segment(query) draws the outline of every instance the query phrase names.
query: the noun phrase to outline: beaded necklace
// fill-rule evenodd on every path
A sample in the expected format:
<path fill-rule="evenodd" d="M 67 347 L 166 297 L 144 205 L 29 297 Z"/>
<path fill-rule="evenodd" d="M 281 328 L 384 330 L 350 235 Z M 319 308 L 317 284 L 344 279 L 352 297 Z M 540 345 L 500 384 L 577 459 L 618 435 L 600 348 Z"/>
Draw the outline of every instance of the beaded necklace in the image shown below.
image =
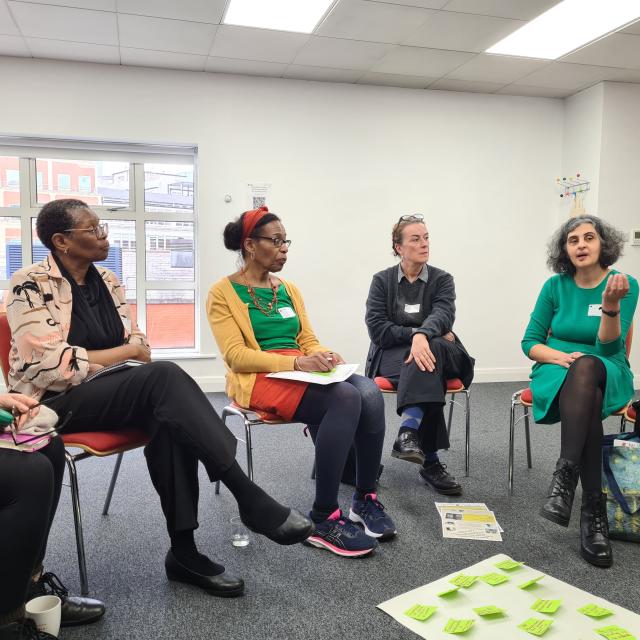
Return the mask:
<path fill-rule="evenodd" d="M 273 315 L 277 309 L 277 285 L 272 282 L 271 278 L 269 278 L 269 282 L 273 295 L 270 303 L 265 307 L 263 307 L 259 299 L 256 295 L 254 288 L 250 285 L 246 278 L 244 270 L 240 274 L 247 288 L 249 295 L 257 309 L 264 315 L 268 317 Z"/>

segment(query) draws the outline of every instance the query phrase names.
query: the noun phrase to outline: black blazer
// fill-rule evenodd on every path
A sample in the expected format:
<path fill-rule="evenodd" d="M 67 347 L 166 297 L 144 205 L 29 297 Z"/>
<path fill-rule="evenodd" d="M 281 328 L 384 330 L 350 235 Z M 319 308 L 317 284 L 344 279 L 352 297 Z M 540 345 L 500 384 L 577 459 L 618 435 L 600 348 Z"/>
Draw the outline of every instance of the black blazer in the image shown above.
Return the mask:
<path fill-rule="evenodd" d="M 373 277 L 366 304 L 366 314 L 365 319 L 371 342 L 364 374 L 371 378 L 376 377 L 383 350 L 402 345 L 409 349 L 414 331 L 423 333 L 430 339 L 444 335 L 452 330 L 455 319 L 455 289 L 453 277 L 443 270 L 427 265 L 428 280 L 424 289 L 424 296 L 421 304 L 427 316 L 421 326 L 413 330 L 397 323 L 396 305 L 398 286 L 398 265 L 376 273 Z M 468 366 L 461 376 L 462 383 L 468 388 L 472 381 L 474 360 L 468 354 L 456 335 L 456 343 L 468 357 Z"/>

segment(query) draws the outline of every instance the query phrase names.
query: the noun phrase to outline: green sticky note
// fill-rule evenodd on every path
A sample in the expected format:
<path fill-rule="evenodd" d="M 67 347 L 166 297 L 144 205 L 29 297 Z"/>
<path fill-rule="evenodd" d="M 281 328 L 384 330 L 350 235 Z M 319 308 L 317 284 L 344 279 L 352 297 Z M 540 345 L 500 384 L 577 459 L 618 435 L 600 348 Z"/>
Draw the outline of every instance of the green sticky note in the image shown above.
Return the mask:
<path fill-rule="evenodd" d="M 430 606 L 424 605 L 416 604 L 404 612 L 404 615 L 416 620 L 421 621 L 425 621 L 434 614 L 437 609 L 437 606 Z"/>
<path fill-rule="evenodd" d="M 613 611 L 599 606 L 594 604 L 590 604 L 582 607 L 577 610 L 587 616 L 595 618 L 602 618 L 613 614 Z"/>
<path fill-rule="evenodd" d="M 612 625 L 604 627 L 595 630 L 596 632 L 609 640 L 636 640 L 634 636 L 627 630 L 622 628 L 615 625 Z"/>
<path fill-rule="evenodd" d="M 544 619 L 530 618 L 517 626 L 521 629 L 533 635 L 540 636 L 544 635 L 552 624 L 554 620 Z"/>
<path fill-rule="evenodd" d="M 461 587 L 455 586 L 454 586 L 444 590 L 437 594 L 438 597 L 446 597 L 454 594 L 458 592 L 460 588 Z"/>
<path fill-rule="evenodd" d="M 487 617 L 492 616 L 502 616 L 506 612 L 502 609 L 493 605 L 487 605 L 489 606 L 478 607 L 473 609 L 475 613 L 481 616 Z"/>
<path fill-rule="evenodd" d="M 468 587 L 472 586 L 477 579 L 477 576 L 467 576 L 463 574 L 459 574 L 459 575 L 449 581 L 451 583 L 459 587 L 470 588 Z"/>
<path fill-rule="evenodd" d="M 314 375 L 323 376 L 330 376 L 336 372 L 336 368 L 334 368 L 329 371 L 325 372 L 315 371 L 309 372 Z"/>
<path fill-rule="evenodd" d="M 497 568 L 508 571 L 514 570 L 520 568 L 525 562 L 518 562 L 511 559 L 508 559 L 495 564 Z"/>
<path fill-rule="evenodd" d="M 558 610 L 561 605 L 562 601 L 560 600 L 552 600 L 538 599 L 530 608 L 534 610 L 543 613 L 549 614 L 554 613 Z"/>
<path fill-rule="evenodd" d="M 473 626 L 475 621 L 471 619 L 450 619 L 445 626 L 444 629 L 445 632 L 453 634 L 461 634 L 467 632 Z"/>
<path fill-rule="evenodd" d="M 543 578 L 544 578 L 544 575 L 540 575 L 527 581 L 517 586 L 521 589 L 525 589 L 529 588 L 534 585 L 538 582 Z"/>
<path fill-rule="evenodd" d="M 509 578 L 501 574 L 495 573 L 489 573 L 480 577 L 481 580 L 488 584 L 495 586 L 507 582 Z"/>

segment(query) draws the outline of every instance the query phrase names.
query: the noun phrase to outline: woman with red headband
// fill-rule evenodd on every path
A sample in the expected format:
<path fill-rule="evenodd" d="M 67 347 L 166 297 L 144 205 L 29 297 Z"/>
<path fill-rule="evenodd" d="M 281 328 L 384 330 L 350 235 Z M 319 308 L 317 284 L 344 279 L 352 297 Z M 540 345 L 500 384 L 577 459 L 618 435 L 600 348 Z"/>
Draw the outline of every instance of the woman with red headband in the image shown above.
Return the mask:
<path fill-rule="evenodd" d="M 392 538 L 396 532 L 395 525 L 378 499 L 375 489 L 385 432 L 383 399 L 375 384 L 365 377 L 353 375 L 346 381 L 325 386 L 265 377 L 268 372 L 293 371 L 329 371 L 336 365 L 344 362 L 340 355 L 321 345 L 311 328 L 300 292 L 295 285 L 274 275 L 282 270 L 287 260 L 290 241 L 281 220 L 265 206 L 245 213 L 225 227 L 224 242 L 227 249 L 239 252 L 243 265 L 238 271 L 222 279 L 211 287 L 207 302 L 208 318 L 227 367 L 227 394 L 243 407 L 266 411 L 288 421 L 305 423 L 316 431 L 316 496 L 310 515 L 316 526 L 316 532 L 306 540 L 311 545 L 348 557 L 363 556 L 374 550 L 378 540 Z M 356 451 L 356 488 L 348 518 L 344 518 L 338 504 L 338 489 L 347 457 L 352 445 Z"/>
<path fill-rule="evenodd" d="M 51 252 L 43 261 L 15 272 L 6 306 L 12 337 L 9 378 L 9 389 L 42 400 L 62 416 L 71 416 L 63 432 L 119 430 L 134 427 L 144 430 L 150 441 L 144 450 L 151 479 L 159 496 L 171 542 L 164 565 L 169 579 L 197 585 L 213 595 L 229 597 L 243 594 L 244 580 L 227 574 L 223 568 L 198 551 L 194 541 L 198 504 L 198 461 L 203 464 L 211 481 L 221 480 L 237 499 L 241 519 L 251 529 L 283 545 L 304 541 L 315 527 L 306 517 L 281 505 L 248 479 L 235 460 L 236 440 L 192 378 L 171 361 L 152 362 L 148 340 L 136 324 L 116 275 L 98 264 L 109 255 L 108 228 L 83 201 L 66 199 L 46 203 L 35 222 L 39 239 Z M 107 369 L 89 381 L 89 375 L 132 358 L 140 365 Z"/>

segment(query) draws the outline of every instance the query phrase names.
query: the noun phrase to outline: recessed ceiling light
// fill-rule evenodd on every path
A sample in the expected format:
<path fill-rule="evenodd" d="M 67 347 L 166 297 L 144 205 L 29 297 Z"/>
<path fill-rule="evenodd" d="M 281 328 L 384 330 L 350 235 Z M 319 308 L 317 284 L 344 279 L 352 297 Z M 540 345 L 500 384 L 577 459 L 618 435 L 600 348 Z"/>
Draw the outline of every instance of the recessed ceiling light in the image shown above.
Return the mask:
<path fill-rule="evenodd" d="M 231 0 L 227 9 L 223 22 L 225 24 L 306 33 L 311 33 L 329 8 L 336 0 Z"/>
<path fill-rule="evenodd" d="M 640 0 L 564 0 L 523 26 L 513 33 L 485 51 L 488 53 L 548 59 L 556 59 L 584 45 L 624 26 L 640 17 Z"/>

